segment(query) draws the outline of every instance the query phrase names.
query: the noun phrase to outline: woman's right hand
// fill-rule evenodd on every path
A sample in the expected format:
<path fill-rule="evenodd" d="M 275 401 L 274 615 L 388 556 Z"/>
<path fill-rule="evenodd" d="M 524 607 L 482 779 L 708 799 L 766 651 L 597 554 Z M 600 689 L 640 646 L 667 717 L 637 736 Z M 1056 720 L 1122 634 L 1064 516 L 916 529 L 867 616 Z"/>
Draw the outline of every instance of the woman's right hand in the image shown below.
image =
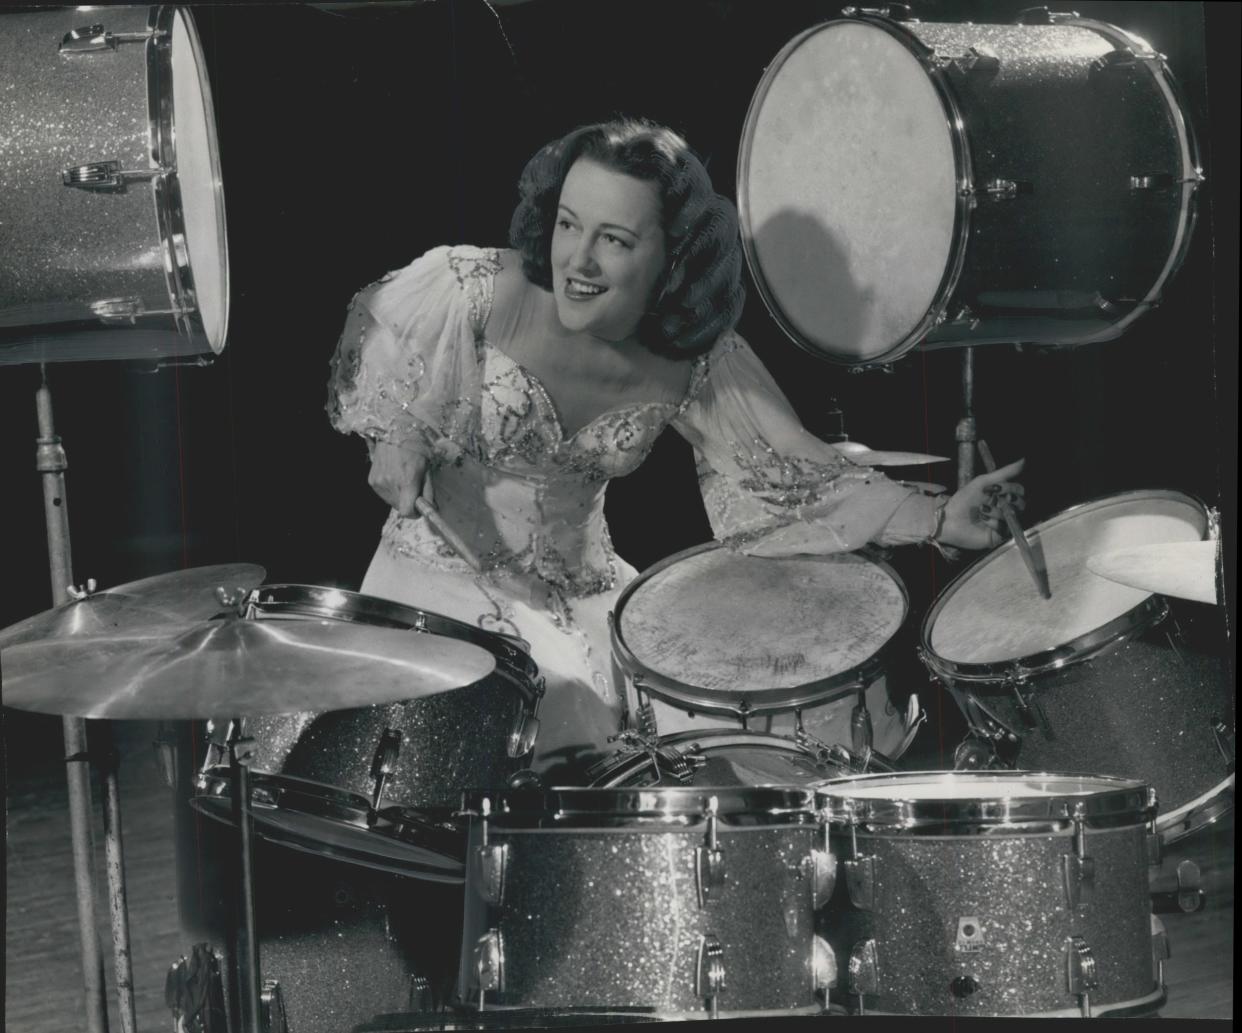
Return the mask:
<path fill-rule="evenodd" d="M 371 464 L 368 481 L 371 488 L 403 518 L 416 518 L 419 514 L 415 503 L 422 493 L 427 466 L 427 456 L 414 445 L 400 446 L 384 442 L 374 442 L 371 451 Z"/>

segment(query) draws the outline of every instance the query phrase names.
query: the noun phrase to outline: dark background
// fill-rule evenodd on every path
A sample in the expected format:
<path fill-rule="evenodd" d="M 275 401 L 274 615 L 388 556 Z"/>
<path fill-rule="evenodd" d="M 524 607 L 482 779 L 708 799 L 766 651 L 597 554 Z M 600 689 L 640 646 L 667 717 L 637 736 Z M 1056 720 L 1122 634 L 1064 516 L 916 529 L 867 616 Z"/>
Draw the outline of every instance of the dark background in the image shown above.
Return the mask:
<path fill-rule="evenodd" d="M 227 349 L 209 368 L 164 368 L 118 361 L 49 366 L 57 426 L 68 453 L 67 489 L 76 580 L 107 587 L 164 571 L 235 561 L 261 563 L 271 580 L 358 587 L 386 512 L 369 489 L 363 444 L 332 432 L 323 410 L 328 367 L 349 298 L 360 287 L 440 243 L 504 244 L 521 165 L 538 146 L 575 125 L 620 113 L 650 117 L 679 129 L 702 155 L 719 191 L 733 196 L 738 146 L 750 98 L 768 62 L 799 30 L 840 14 L 840 5 L 811 0 L 538 0 L 492 10 L 480 0 L 442 1 L 341 13 L 299 5 L 195 5 L 215 102 L 227 206 L 232 303 Z M 1056 352 L 988 345 L 976 353 L 976 416 L 999 462 L 1027 456 L 1028 524 L 1088 499 L 1129 489 L 1170 487 L 1223 508 L 1227 571 L 1232 580 L 1236 547 L 1237 315 L 1237 4 L 1089 2 L 1074 9 L 1136 33 L 1167 55 L 1200 138 L 1206 176 L 1191 252 L 1161 305 L 1116 341 Z M 831 431 L 830 398 L 839 400 L 850 436 L 875 448 L 914 449 L 952 456 L 961 403 L 958 351 L 911 352 L 886 372 L 852 373 L 798 349 L 775 325 L 752 288 L 740 327 L 812 431 Z M 0 484 L 4 484 L 2 627 L 51 605 L 41 488 L 34 468 L 36 367 L 0 367 Z M 640 471 L 609 486 L 608 511 L 617 550 L 638 568 L 710 537 L 686 444 L 669 431 Z M 893 558 L 913 598 L 904 686 L 932 697 L 912 652 L 918 625 L 936 593 L 961 569 L 924 549 L 905 549 Z M 914 3 L 914 14 L 928 21 L 1006 22 L 1030 2 L 946 2 Z M 59 720 L 6 711 L 9 763 L 60 738 Z M 953 485 L 953 463 L 907 474 Z M 930 709 L 934 722 L 953 723 L 942 701 Z"/>

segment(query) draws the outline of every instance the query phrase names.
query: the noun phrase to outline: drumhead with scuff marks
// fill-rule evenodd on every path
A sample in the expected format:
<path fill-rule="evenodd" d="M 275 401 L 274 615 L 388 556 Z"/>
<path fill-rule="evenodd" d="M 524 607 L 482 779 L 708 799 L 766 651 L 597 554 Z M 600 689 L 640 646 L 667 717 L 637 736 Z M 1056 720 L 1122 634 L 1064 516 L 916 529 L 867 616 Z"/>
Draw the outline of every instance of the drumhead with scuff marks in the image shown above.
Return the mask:
<path fill-rule="evenodd" d="M 950 585 L 929 614 L 924 630 L 924 643 L 936 657 L 951 664 L 993 664 L 1029 657 L 1068 645 L 1118 619 L 1149 598 L 1149 592 L 1124 586 L 1089 572 L 1086 563 L 1088 556 L 1144 545 L 1202 540 L 1208 523 L 1201 503 L 1175 491 L 1128 493 L 1091 502 L 1062 513 L 1026 531 L 1033 552 L 1047 569 L 1052 598 L 1046 601 L 1039 594 L 1012 541 L 998 548 Z"/>
<path fill-rule="evenodd" d="M 774 558 L 746 556 L 718 546 L 684 552 L 642 577 L 620 601 L 616 617 L 619 634 L 629 652 L 648 671 L 683 684 L 713 691 L 758 693 L 830 679 L 850 671 L 875 655 L 901 627 L 908 609 L 904 588 L 891 569 L 857 554 Z"/>

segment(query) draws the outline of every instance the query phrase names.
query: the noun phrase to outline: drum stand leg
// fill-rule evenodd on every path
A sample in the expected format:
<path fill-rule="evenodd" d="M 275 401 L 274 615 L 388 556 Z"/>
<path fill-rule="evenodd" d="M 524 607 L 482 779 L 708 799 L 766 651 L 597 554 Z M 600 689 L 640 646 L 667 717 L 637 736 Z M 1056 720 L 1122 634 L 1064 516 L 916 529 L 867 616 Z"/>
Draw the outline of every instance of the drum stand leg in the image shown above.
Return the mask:
<path fill-rule="evenodd" d="M 105 837 L 105 849 L 114 954 L 114 967 L 117 984 L 120 1019 L 123 1033 L 136 1033 L 136 1020 L 126 885 L 125 880 L 119 786 L 118 781 L 119 758 L 113 745 L 111 727 L 108 722 L 101 722 L 100 726 L 106 738 L 102 754 L 102 771 L 104 778 L 103 818 Z"/>
<path fill-rule="evenodd" d="M 973 408 L 974 382 L 974 347 L 964 347 L 962 351 L 963 414 L 956 427 L 955 436 L 958 446 L 958 454 L 957 487 L 960 488 L 973 478 L 977 432 Z"/>
<path fill-rule="evenodd" d="M 260 1018 L 261 1001 L 259 947 L 256 924 L 253 870 L 253 830 L 252 826 L 249 769 L 250 760 L 249 747 L 252 741 L 242 736 L 240 718 L 231 723 L 228 738 L 229 762 L 233 789 L 232 808 L 233 823 L 238 830 L 240 857 L 240 901 L 236 918 L 233 957 L 238 998 L 239 1026 L 243 1033 L 262 1033 Z"/>
<path fill-rule="evenodd" d="M 107 1033 L 108 1027 L 102 953 L 96 925 L 96 891 L 94 879 L 94 846 L 90 820 L 91 790 L 86 727 L 84 718 L 63 717 L 62 722 L 67 767 L 66 774 L 84 988 L 84 1012 L 86 1033 Z M 36 394 L 38 429 L 36 469 L 42 475 L 53 604 L 67 603 L 73 578 L 64 473 L 67 466 L 65 452 L 54 430 L 51 395 L 46 378 L 46 367 L 41 365 L 42 382 Z"/>

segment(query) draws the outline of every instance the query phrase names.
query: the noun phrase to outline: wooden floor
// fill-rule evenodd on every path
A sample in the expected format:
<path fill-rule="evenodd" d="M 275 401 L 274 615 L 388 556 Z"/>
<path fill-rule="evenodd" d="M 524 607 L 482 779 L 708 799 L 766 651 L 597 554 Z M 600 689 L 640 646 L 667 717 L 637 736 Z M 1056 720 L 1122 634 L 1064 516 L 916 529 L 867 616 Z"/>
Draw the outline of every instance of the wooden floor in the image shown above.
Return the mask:
<path fill-rule="evenodd" d="M 7 908 L 4 1028 L 10 1033 L 62 1033 L 83 1028 L 79 941 L 64 777 L 58 760 L 60 721 L 6 711 L 4 717 L 7 758 Z M 117 726 L 117 741 L 122 757 L 121 786 L 138 1028 L 142 1032 L 171 1029 L 171 1017 L 163 1001 L 164 972 L 191 945 L 181 942 L 176 911 L 171 801 L 152 752 L 153 726 L 135 723 Z M 1174 955 L 1165 967 L 1169 996 L 1163 1017 L 1233 1018 L 1234 823 L 1231 816 L 1169 850 L 1169 866 L 1184 856 L 1197 860 L 1203 871 L 1208 906 L 1200 913 L 1163 915 Z M 100 933 L 105 952 L 111 1031 L 120 1030 L 105 897 L 100 898 Z M 102 826 L 95 820 L 100 893 L 106 885 L 102 867 Z"/>

